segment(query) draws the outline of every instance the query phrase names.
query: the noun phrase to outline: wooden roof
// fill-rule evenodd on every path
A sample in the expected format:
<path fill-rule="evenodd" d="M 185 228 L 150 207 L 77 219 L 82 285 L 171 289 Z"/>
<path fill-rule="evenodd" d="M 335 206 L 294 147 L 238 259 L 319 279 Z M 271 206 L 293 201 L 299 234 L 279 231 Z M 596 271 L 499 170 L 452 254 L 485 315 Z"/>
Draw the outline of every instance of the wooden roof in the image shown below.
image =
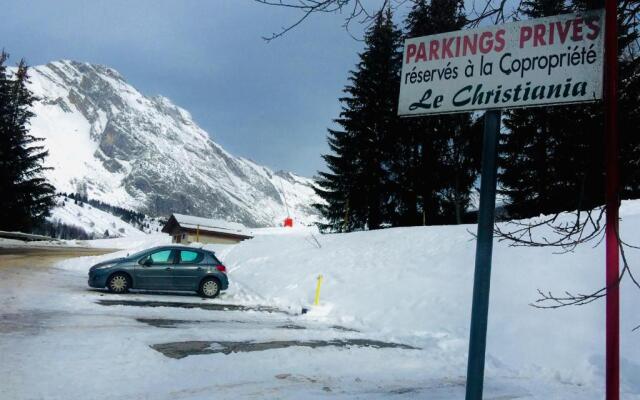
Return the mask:
<path fill-rule="evenodd" d="M 238 223 L 230 222 L 226 221 L 179 214 L 172 214 L 167 223 L 161 231 L 167 233 L 172 233 L 176 228 L 183 231 L 194 232 L 198 231 L 203 234 L 212 234 L 225 237 L 243 239 L 253 238 L 244 226 Z"/>

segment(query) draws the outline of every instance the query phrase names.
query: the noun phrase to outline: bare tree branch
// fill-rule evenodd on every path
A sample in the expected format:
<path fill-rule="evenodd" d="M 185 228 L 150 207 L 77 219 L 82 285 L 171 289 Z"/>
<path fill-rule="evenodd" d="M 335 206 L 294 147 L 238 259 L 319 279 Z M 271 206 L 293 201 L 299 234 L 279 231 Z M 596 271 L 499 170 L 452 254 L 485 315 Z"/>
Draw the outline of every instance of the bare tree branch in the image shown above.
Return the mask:
<path fill-rule="evenodd" d="M 511 246 L 551 247 L 559 249 L 559 253 L 573 252 L 578 245 L 592 242 L 594 248 L 601 243 L 604 238 L 605 227 L 604 222 L 604 206 L 588 211 L 577 211 L 536 218 L 525 221 L 512 221 L 502 226 L 496 225 L 494 232 L 499 241 L 509 241 Z M 345 13 L 345 21 L 343 26 L 353 38 L 348 26 L 354 21 L 360 24 L 370 23 L 376 15 L 387 7 L 398 9 L 410 0 L 385 0 L 374 7 L 364 5 L 365 0 L 253 0 L 261 4 L 298 10 L 302 13 L 296 21 L 267 37 L 262 38 L 269 42 L 280 37 L 298 26 L 314 13 Z M 513 20 L 519 20 L 523 10 L 524 0 L 474 0 L 467 4 L 467 27 L 471 28 L 486 24 L 498 24 Z M 530 305 L 537 308 L 557 308 L 576 305 L 585 305 L 606 296 L 607 286 L 588 294 L 566 292 L 560 296 L 538 290 L 540 298 Z M 640 24 L 640 0 L 622 0 L 619 6 L 626 17 L 625 24 L 637 28 Z M 628 275 L 633 284 L 640 290 L 640 284 L 632 272 L 627 260 L 624 247 L 635 249 L 640 247 L 628 245 L 618 237 L 623 268 L 615 285 L 619 285 L 624 276 Z M 632 59 L 640 49 L 640 34 L 633 44 L 627 47 Z M 542 227 L 547 235 L 538 237 L 537 231 Z M 640 325 L 632 330 L 640 329 Z"/>
<path fill-rule="evenodd" d="M 551 247 L 561 248 L 563 252 L 573 252 L 578 245 L 590 242 L 595 242 L 594 247 L 598 245 L 604 238 L 605 227 L 603 223 L 604 206 L 593 210 L 587 211 L 558 214 L 552 216 L 535 218 L 522 221 L 512 221 L 505 223 L 503 228 L 496 224 L 494 231 L 499 241 L 510 241 L 510 246 Z M 563 295 L 558 295 L 538 289 L 539 298 L 530 305 L 536 308 L 545 309 L 555 309 L 570 306 L 578 306 L 585 305 L 605 297 L 608 290 L 614 287 L 618 287 L 626 275 L 636 288 L 640 290 L 640 282 L 633 273 L 626 256 L 625 247 L 635 249 L 639 247 L 627 245 L 620 237 L 620 233 L 616 232 L 623 267 L 616 282 L 610 286 L 606 286 L 590 293 L 572 293 L 566 290 Z M 545 228 L 545 231 L 551 230 L 553 237 L 538 237 L 535 232 L 539 228 Z M 569 221 L 567 217 L 572 214 L 576 215 Z M 640 329 L 638 325 L 633 331 Z M 508 227 L 515 227 L 509 231 Z"/>
<path fill-rule="evenodd" d="M 407 0 L 384 0 L 372 7 L 371 1 L 359 0 L 253 0 L 260 4 L 297 10 L 302 14 L 290 24 L 276 32 L 262 38 L 268 42 L 281 37 L 301 24 L 313 14 L 344 13 L 345 19 L 343 26 L 352 37 L 357 40 L 351 33 L 349 27 L 354 21 L 360 24 L 368 24 L 373 20 L 376 14 L 389 7 L 395 10 L 401 8 L 411 1 Z M 468 22 L 467 27 L 475 27 L 486 21 L 491 24 L 498 24 L 510 20 L 517 20 L 522 8 L 523 0 L 512 1 L 504 0 L 475 0 L 471 4 L 467 14 Z"/>
<path fill-rule="evenodd" d="M 604 232 L 603 217 L 605 208 L 601 207 L 596 209 L 587 211 L 577 211 L 549 216 L 534 218 L 522 221 L 511 221 L 494 227 L 494 232 L 499 241 L 510 241 L 510 246 L 547 247 L 556 247 L 560 249 L 559 253 L 571 252 L 580 244 L 602 239 Z M 544 227 L 551 231 L 551 237 L 543 236 L 537 238 L 536 229 Z M 572 220 L 567 219 L 573 214 Z"/>
<path fill-rule="evenodd" d="M 367 24 L 371 22 L 376 14 L 387 7 L 394 9 L 399 9 L 405 6 L 411 0 L 383 0 L 381 4 L 371 5 L 371 0 L 254 0 L 255 2 L 266 5 L 298 10 L 302 13 L 294 22 L 277 32 L 262 38 L 268 41 L 277 39 L 298 26 L 313 14 L 334 13 L 345 13 L 345 21 L 343 26 L 352 37 L 357 40 L 351 33 L 349 29 L 350 24 L 354 21 L 360 24 Z M 467 27 L 471 28 L 484 24 L 499 24 L 514 20 L 519 20 L 522 14 L 524 0 L 474 0 L 467 3 Z M 640 22 L 640 3 L 636 0 L 624 0 L 619 7 L 623 10 L 628 22 Z M 640 49 L 640 38 L 637 38 L 635 47 Z"/>
<path fill-rule="evenodd" d="M 390 6 L 391 0 L 383 0 L 382 4 L 377 7 L 366 7 L 363 0 L 253 0 L 259 3 L 265 5 L 294 9 L 301 12 L 301 16 L 291 24 L 268 36 L 262 38 L 269 42 L 282 36 L 298 26 L 313 14 L 332 13 L 345 13 L 345 20 L 343 27 L 349 32 L 349 25 L 354 21 L 363 24 L 372 21 L 376 14 L 385 8 Z M 406 0 L 403 0 L 397 3 L 402 4 Z"/>

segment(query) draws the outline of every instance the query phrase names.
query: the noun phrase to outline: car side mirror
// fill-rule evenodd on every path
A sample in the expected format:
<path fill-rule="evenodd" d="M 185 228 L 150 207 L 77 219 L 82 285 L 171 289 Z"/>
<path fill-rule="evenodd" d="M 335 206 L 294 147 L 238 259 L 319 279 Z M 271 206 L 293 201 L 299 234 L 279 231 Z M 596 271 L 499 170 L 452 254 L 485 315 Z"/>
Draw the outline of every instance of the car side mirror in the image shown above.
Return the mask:
<path fill-rule="evenodd" d="M 142 264 L 145 266 L 151 266 L 152 264 L 152 259 L 149 257 L 145 259 Z"/>

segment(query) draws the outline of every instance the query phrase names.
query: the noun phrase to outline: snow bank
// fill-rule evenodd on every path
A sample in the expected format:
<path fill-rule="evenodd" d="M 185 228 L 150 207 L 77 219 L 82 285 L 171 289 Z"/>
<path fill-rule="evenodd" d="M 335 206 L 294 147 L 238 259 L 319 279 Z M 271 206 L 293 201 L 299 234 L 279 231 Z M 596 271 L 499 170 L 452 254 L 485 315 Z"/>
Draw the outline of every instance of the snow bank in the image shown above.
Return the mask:
<path fill-rule="evenodd" d="M 4 238 L 0 238 L 0 248 L 35 248 L 44 247 L 48 248 L 53 247 L 79 247 L 79 241 L 73 240 L 54 240 L 32 241 L 27 241 L 12 239 Z"/>
<path fill-rule="evenodd" d="M 54 266 L 58 268 L 86 274 L 91 266 L 100 262 L 115 258 L 124 257 L 128 255 L 151 247 L 171 244 L 171 235 L 161 234 L 151 234 L 127 238 L 122 238 L 102 239 L 83 241 L 61 241 L 73 245 L 79 244 L 84 247 L 111 249 L 122 249 L 116 252 L 97 256 L 86 256 L 73 258 L 61 261 Z"/>
<path fill-rule="evenodd" d="M 318 275 L 323 274 L 321 309 L 313 311 L 308 318 L 319 318 L 373 333 L 386 339 L 399 340 L 423 347 L 433 346 L 441 351 L 439 363 L 456 366 L 463 376 L 466 361 L 475 249 L 475 225 L 402 228 L 345 234 L 319 235 L 309 231 L 274 231 L 272 235 L 267 231 L 228 250 L 223 258 L 228 267 L 232 285 L 228 293 L 238 301 L 269 303 L 297 310 L 312 303 Z M 574 253 L 556 254 L 551 248 L 510 247 L 504 242 L 495 242 L 488 338 L 488 370 L 509 371 L 524 378 L 545 376 L 562 382 L 599 387 L 603 385 L 604 329 L 604 300 L 586 306 L 552 310 L 535 309 L 529 305 L 538 298 L 537 289 L 561 294 L 565 291 L 585 293 L 599 289 L 604 283 L 604 246 L 581 245 Z M 640 291 L 625 280 L 622 289 L 621 345 L 623 386 L 628 393 L 640 394 L 640 334 L 631 330 L 640 323 L 637 313 Z M 640 201 L 625 202 L 622 211 L 621 235 L 631 242 L 637 237 L 640 224 Z M 627 255 L 631 264 L 640 267 L 640 251 L 628 250 Z"/>
<path fill-rule="evenodd" d="M 279 227 L 259 228 L 255 228 L 250 231 L 253 236 L 262 235 L 302 235 L 319 234 L 319 230 L 315 225 L 307 226 L 299 224 L 296 224 L 292 227 Z"/>
<path fill-rule="evenodd" d="M 98 239 L 83 241 L 76 241 L 87 247 L 111 249 L 123 249 L 132 252 L 137 249 L 141 249 L 149 247 L 171 244 L 172 239 L 170 235 L 163 233 L 154 233 L 150 234 L 137 235 L 130 237 L 125 237 L 105 239 Z"/>

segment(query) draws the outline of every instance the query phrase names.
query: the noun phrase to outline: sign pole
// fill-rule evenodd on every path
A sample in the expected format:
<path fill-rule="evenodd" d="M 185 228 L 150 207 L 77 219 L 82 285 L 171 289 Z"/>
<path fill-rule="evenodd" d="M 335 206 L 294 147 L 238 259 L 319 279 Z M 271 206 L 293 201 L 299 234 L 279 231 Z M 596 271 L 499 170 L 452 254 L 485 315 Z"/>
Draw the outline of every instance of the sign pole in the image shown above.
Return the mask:
<path fill-rule="evenodd" d="M 502 109 L 573 104 L 600 101 L 603 97 L 603 69 L 605 62 L 605 35 L 607 43 L 607 156 L 607 220 L 606 229 L 607 277 L 607 400 L 619 400 L 618 393 L 619 336 L 618 251 L 617 222 L 618 200 L 618 142 L 615 117 L 616 107 L 616 0 L 607 0 L 607 10 L 591 10 L 573 14 L 565 14 L 478 28 L 405 39 L 397 115 L 406 117 L 447 114 L 485 110 L 484 135 L 472 309 L 469 346 L 466 393 L 466 400 L 482 400 L 488 316 L 497 173 L 497 151 Z"/>
<path fill-rule="evenodd" d="M 499 134 L 501 122 L 501 110 L 490 110 L 484 114 L 484 130 L 480 194 L 474 280 L 469 349 L 466 390 L 466 400 L 482 400 L 485 356 L 489 301 L 491 267 L 497 174 L 497 151 Z"/>
<path fill-rule="evenodd" d="M 618 219 L 619 197 L 619 136 L 617 124 L 617 90 L 618 70 L 617 5 L 617 0 L 606 0 L 605 42 L 606 70 L 605 85 L 605 101 L 606 179 L 606 282 L 607 289 L 606 294 L 606 400 L 619 400 L 619 256 Z"/>

